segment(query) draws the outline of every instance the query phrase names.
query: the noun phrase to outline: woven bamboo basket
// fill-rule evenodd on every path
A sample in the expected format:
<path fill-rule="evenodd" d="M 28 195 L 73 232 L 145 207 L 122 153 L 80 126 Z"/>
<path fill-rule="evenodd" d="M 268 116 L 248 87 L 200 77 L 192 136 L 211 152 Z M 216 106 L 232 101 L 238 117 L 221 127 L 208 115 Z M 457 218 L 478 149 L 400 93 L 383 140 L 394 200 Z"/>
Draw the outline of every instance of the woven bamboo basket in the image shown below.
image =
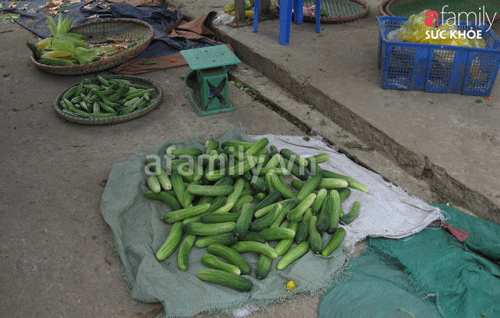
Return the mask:
<path fill-rule="evenodd" d="M 321 0 L 321 8 L 329 12 L 331 16 L 327 17 L 321 17 L 321 23 L 344 23 L 354 21 L 366 17 L 369 13 L 369 5 L 361 0 Z M 311 6 L 315 4 L 315 0 L 304 0 L 304 6 L 307 7 Z M 317 17 L 308 16 L 304 16 L 303 19 L 304 21 L 315 22 Z"/>
<path fill-rule="evenodd" d="M 331 16 L 327 17 L 321 17 L 321 23 L 344 23 L 354 21 L 366 17 L 369 13 L 370 9 L 368 4 L 361 0 L 321 0 L 321 6 L 322 10 L 329 11 Z M 304 0 L 304 7 L 310 7 L 316 4 L 316 0 Z M 312 16 L 303 16 L 303 21 L 314 22 L 316 21 L 316 17 Z M 279 0 L 277 3 L 279 7 Z"/>
<path fill-rule="evenodd" d="M 389 16 L 390 14 L 386 12 L 387 8 L 388 3 L 392 0 L 385 0 L 381 2 L 378 7 L 380 15 L 385 16 Z"/>
<path fill-rule="evenodd" d="M 61 75 L 78 75 L 96 72 L 111 68 L 121 64 L 135 57 L 147 48 L 151 41 L 154 35 L 154 30 L 151 25 L 143 21 L 134 19 L 107 19 L 87 23 L 75 26 L 71 28 L 70 32 L 78 33 L 84 35 L 86 40 L 92 39 L 94 41 L 104 40 L 108 38 L 121 38 L 129 40 L 133 45 L 119 53 L 108 58 L 95 62 L 87 64 L 74 66 L 55 66 L 45 65 L 38 62 L 32 54 L 30 59 L 38 69 L 51 73 Z"/>
<path fill-rule="evenodd" d="M 141 77 L 126 75 L 107 75 L 102 77 L 106 79 L 125 79 L 129 81 L 133 84 L 137 84 L 153 88 L 154 92 L 151 96 L 151 101 L 148 106 L 138 111 L 125 115 L 101 118 L 89 118 L 70 115 L 62 111 L 61 101 L 65 93 L 74 86 L 78 86 L 79 83 L 72 86 L 65 90 L 58 96 L 54 102 L 54 107 L 57 114 L 64 119 L 75 123 L 89 125 L 106 125 L 123 123 L 143 116 L 155 109 L 161 102 L 163 98 L 163 91 L 159 85 L 152 81 Z M 99 78 L 95 77 L 90 80 L 95 84 L 100 84 Z"/>
<path fill-rule="evenodd" d="M 455 12 L 457 15 L 461 12 L 477 12 L 483 8 L 486 12 L 490 12 L 492 14 L 500 10 L 500 1 L 496 0 L 475 0 L 463 1 L 433 0 L 384 0 L 379 6 L 380 13 L 384 16 L 390 16 L 409 17 L 413 14 L 418 14 L 424 10 L 429 9 L 440 9 L 447 5 L 447 10 L 450 12 Z M 500 15 L 495 15 L 494 18 L 493 23 L 500 19 Z"/>

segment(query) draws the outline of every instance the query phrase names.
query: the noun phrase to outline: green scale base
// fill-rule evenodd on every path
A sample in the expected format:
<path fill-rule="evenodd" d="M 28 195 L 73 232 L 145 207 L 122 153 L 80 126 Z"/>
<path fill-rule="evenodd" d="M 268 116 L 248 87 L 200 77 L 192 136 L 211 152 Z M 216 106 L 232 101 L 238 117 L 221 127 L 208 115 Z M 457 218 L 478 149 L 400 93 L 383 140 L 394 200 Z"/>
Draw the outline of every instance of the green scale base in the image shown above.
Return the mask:
<path fill-rule="evenodd" d="M 228 100 L 225 107 L 221 108 L 222 107 L 211 109 L 212 110 L 207 110 L 203 108 L 201 103 L 193 96 L 192 92 L 189 91 L 185 93 L 185 96 L 197 114 L 197 115 L 202 116 L 213 114 L 217 114 L 217 113 L 235 110 L 236 108 L 233 104 L 228 98 Z"/>
<path fill-rule="evenodd" d="M 228 85 L 229 81 L 225 66 L 242 63 L 226 45 L 213 46 L 213 47 L 194 49 L 181 51 L 181 53 L 188 63 L 191 69 L 186 76 L 185 82 L 192 90 L 187 92 L 185 95 L 197 114 L 201 116 L 234 110 L 235 107 L 228 97 Z"/>

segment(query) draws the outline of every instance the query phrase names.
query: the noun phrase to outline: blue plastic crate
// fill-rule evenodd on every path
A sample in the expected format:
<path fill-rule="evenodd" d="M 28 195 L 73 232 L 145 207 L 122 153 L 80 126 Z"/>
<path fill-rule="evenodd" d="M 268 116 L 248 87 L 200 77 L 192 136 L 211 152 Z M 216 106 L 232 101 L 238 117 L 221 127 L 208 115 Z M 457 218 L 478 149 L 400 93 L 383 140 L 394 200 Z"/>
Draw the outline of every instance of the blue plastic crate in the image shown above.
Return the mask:
<path fill-rule="evenodd" d="M 457 46 L 390 41 L 386 38 L 388 33 L 401 27 L 409 19 L 405 17 L 378 17 L 380 30 L 379 39 L 378 66 L 382 71 L 382 87 L 388 89 L 411 90 L 422 90 L 430 92 L 453 93 L 459 93 L 469 95 L 489 96 L 494 85 L 500 64 L 500 41 L 498 37 L 492 30 L 486 31 L 489 26 L 484 24 L 479 26 L 462 24 L 458 26 L 459 30 L 466 30 L 470 29 L 481 30 L 486 44 L 486 48 L 474 48 Z"/>

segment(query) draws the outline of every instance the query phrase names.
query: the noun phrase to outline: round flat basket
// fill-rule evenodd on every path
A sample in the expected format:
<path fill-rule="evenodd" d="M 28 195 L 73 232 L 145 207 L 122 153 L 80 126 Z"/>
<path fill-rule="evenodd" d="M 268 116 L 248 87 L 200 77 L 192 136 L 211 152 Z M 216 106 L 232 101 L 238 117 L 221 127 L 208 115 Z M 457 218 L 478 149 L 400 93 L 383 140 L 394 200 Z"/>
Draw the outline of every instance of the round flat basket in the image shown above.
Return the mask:
<path fill-rule="evenodd" d="M 387 6 L 390 1 L 393 1 L 391 0 L 384 0 L 384 1 L 380 3 L 378 7 L 379 11 L 379 13 L 383 16 L 389 16 L 389 13 L 387 13 Z"/>
<path fill-rule="evenodd" d="M 344 23 L 349 22 L 366 17 L 369 13 L 370 8 L 368 4 L 361 0 L 321 0 L 321 11 L 329 12 L 329 17 L 321 17 L 321 23 Z M 316 0 L 304 0 L 304 7 L 308 8 L 316 4 Z M 303 16 L 303 21 L 313 22 L 317 21 L 315 16 Z"/>
<path fill-rule="evenodd" d="M 108 117 L 82 117 L 64 112 L 61 103 L 63 97 L 67 91 L 76 86 L 79 86 L 79 83 L 70 87 L 61 93 L 56 99 L 54 103 L 55 110 L 59 116 L 71 122 L 88 125 L 106 125 L 123 123 L 143 116 L 150 112 L 158 106 L 162 100 L 163 96 L 163 91 L 159 85 L 152 81 L 141 77 L 125 75 L 109 75 L 101 77 L 106 80 L 115 79 L 120 79 L 127 80 L 133 84 L 144 86 L 154 89 L 151 95 L 150 103 L 143 109 L 124 115 Z M 89 80 L 92 82 L 90 83 L 100 85 L 100 80 L 96 77 Z"/>
<path fill-rule="evenodd" d="M 47 65 L 37 62 L 32 53 L 31 58 L 33 64 L 39 69 L 51 73 L 61 75 L 78 75 L 101 71 L 121 64 L 135 57 L 147 48 L 151 41 L 154 35 L 154 30 L 151 25 L 141 20 L 129 19 L 105 19 L 74 26 L 69 32 L 82 34 L 85 40 L 97 43 L 112 40 L 122 39 L 129 41 L 129 47 L 112 56 L 102 60 L 88 64 L 71 66 L 55 66 Z"/>
<path fill-rule="evenodd" d="M 473 13 L 472 17 L 477 15 L 475 14 L 481 14 L 481 10 L 483 10 L 482 14 L 488 13 L 490 17 L 494 17 L 492 23 L 500 19 L 496 12 L 500 12 L 500 1 L 496 0 L 472 0 L 460 1 L 438 0 L 385 0 L 382 8 L 385 15 L 400 17 L 409 17 L 414 14 L 418 14 L 423 11 L 428 9 L 435 10 L 446 10 L 447 14 L 455 13 L 456 16 L 460 16 L 461 13 Z"/>

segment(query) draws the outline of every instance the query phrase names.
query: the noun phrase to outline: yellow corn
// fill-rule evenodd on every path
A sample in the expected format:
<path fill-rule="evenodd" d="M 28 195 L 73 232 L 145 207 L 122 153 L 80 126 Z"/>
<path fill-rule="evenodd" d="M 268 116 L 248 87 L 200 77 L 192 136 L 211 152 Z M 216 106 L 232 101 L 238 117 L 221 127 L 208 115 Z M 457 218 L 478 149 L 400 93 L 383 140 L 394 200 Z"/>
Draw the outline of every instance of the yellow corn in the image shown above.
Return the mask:
<path fill-rule="evenodd" d="M 39 51 L 43 50 L 44 48 L 48 46 L 53 39 L 52 35 L 51 37 L 48 37 L 39 41 L 36 45 Z"/>
<path fill-rule="evenodd" d="M 252 10 L 246 10 L 245 13 L 245 17 L 251 19 L 255 18 L 254 17 L 254 11 Z M 230 13 L 231 15 L 235 16 L 235 11 L 234 11 Z"/>
<path fill-rule="evenodd" d="M 224 12 L 226 13 L 230 13 L 234 11 L 235 9 L 235 3 L 233 3 L 235 2 L 231 3 L 225 6 L 224 8 Z"/>
<path fill-rule="evenodd" d="M 68 57 L 72 56 L 72 52 L 64 51 L 47 51 L 49 52 L 45 52 L 42 56 L 42 58 L 49 58 L 51 59 Z"/>

